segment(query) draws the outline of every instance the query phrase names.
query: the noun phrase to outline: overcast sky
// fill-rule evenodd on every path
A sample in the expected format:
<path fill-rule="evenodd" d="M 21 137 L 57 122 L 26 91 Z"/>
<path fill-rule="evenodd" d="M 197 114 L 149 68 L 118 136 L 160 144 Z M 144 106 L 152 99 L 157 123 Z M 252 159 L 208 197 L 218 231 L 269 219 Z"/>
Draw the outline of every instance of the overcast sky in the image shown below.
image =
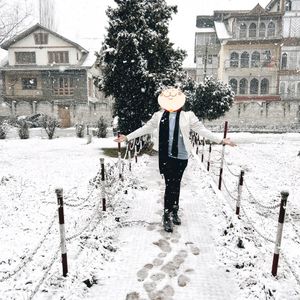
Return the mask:
<path fill-rule="evenodd" d="M 58 33 L 81 43 L 83 47 L 99 49 L 104 36 L 106 32 L 105 28 L 107 24 L 107 20 L 105 11 L 109 5 L 114 5 L 114 0 L 54 0 L 56 4 L 56 14 Z M 269 0 L 188 0 L 167 0 L 167 4 L 178 5 L 178 12 L 170 23 L 170 40 L 175 43 L 175 46 L 186 50 L 189 57 L 185 62 L 185 66 L 191 65 L 193 60 L 194 42 L 196 15 L 207 15 L 212 14 L 214 10 L 231 9 L 252 9 L 258 2 L 264 7 L 268 4 Z M 37 7 L 39 0 L 29 0 Z"/>

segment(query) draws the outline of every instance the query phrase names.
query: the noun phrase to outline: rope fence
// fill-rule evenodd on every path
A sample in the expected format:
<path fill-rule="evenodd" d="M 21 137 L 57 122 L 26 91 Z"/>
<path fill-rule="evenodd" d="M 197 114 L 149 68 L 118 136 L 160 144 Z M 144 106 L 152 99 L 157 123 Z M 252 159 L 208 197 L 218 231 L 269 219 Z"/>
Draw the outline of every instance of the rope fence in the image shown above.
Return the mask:
<path fill-rule="evenodd" d="M 222 150 L 216 149 L 211 149 L 211 144 L 203 138 L 196 134 L 191 134 L 190 138 L 193 146 L 196 150 L 194 155 L 201 157 L 201 161 L 208 172 L 213 175 L 212 178 L 215 182 L 219 190 L 225 192 L 224 197 L 233 211 L 234 211 L 233 205 L 236 205 L 235 213 L 240 221 L 251 226 L 254 232 L 264 240 L 273 244 L 274 248 L 272 268 L 271 272 L 273 276 L 277 275 L 279 256 L 281 252 L 281 243 L 283 235 L 283 228 L 286 212 L 286 205 L 289 193 L 285 191 L 281 191 L 281 198 L 279 202 L 273 205 L 267 205 L 257 199 L 247 184 L 247 180 L 245 180 L 245 171 L 241 169 L 239 174 L 232 170 L 228 162 L 225 158 L 225 145 L 222 146 Z M 269 233 L 264 233 L 256 226 L 254 221 L 249 217 L 248 212 L 249 208 L 243 204 L 243 200 L 252 205 L 265 210 L 271 211 L 279 208 L 279 215 L 276 238 L 275 239 L 271 238 Z M 299 231 L 296 226 L 291 214 L 287 213 L 288 218 L 298 238 L 300 238 Z M 288 264 L 285 256 L 284 260 L 297 281 L 298 285 L 300 282 L 299 277 L 291 264 Z M 231 182 L 237 180 L 236 187 L 231 191 L 228 183 L 229 175 Z M 226 138 L 228 129 L 228 123 L 225 121 L 224 132 L 224 138 Z M 220 156 L 215 158 L 212 153 Z M 206 149 L 205 145 L 209 145 L 209 149 Z M 228 198 L 232 201 L 227 200 Z"/>
<path fill-rule="evenodd" d="M 125 177 L 126 175 L 128 180 L 132 172 L 132 166 L 131 157 L 134 157 L 137 164 L 138 156 L 144 148 L 148 146 L 151 142 L 151 137 L 148 135 L 136 139 L 126 144 L 125 155 L 121 157 L 121 148 L 119 142 L 118 149 L 118 158 L 117 162 L 107 158 L 108 163 L 104 164 L 104 158 L 100 158 L 100 169 L 92 180 L 89 181 L 89 185 L 92 186 L 87 196 L 83 199 L 78 197 L 76 200 L 71 200 L 77 196 L 69 195 L 64 196 L 62 187 L 55 190 L 57 199 L 58 209 L 54 214 L 41 239 L 37 245 L 25 259 L 12 271 L 1 271 L 6 274 L 0 278 L 0 283 L 9 280 L 26 267 L 29 262 L 33 261 L 35 256 L 51 233 L 54 223 L 57 222 L 58 215 L 60 238 L 59 248 L 52 257 L 48 265 L 44 269 L 43 275 L 29 295 L 28 299 L 33 299 L 46 279 L 49 275 L 52 267 L 57 260 L 60 251 L 61 252 L 62 274 L 65 278 L 68 274 L 67 244 L 73 241 L 84 234 L 90 228 L 91 232 L 97 227 L 106 211 L 108 206 L 112 207 L 110 202 L 116 195 L 116 193 L 126 186 Z M 70 235 L 66 236 L 65 229 L 65 218 L 64 209 L 80 208 L 85 205 L 90 205 L 95 208 L 91 215 L 84 221 L 84 225 L 76 232 Z M 133 221 L 129 222 L 118 223 L 118 226 L 127 226 L 131 223 L 141 223 L 144 221 Z M 94 191 L 100 190 L 100 201 Z M 95 225 L 91 226 L 94 221 Z M 91 202 L 91 199 L 96 200 Z M 82 251 L 82 246 L 79 251 Z M 131 182 L 129 180 L 127 184 Z"/>

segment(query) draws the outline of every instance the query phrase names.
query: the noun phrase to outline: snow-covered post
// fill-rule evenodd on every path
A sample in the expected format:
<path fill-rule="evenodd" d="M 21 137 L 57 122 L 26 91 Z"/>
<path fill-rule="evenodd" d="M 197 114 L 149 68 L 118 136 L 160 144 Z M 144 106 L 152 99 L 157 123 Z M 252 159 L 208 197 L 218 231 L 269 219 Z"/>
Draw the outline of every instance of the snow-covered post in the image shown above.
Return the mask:
<path fill-rule="evenodd" d="M 221 190 L 222 182 L 223 168 L 224 160 L 225 148 L 225 144 L 223 144 L 222 151 L 221 160 L 220 171 L 219 178 L 219 182 L 218 189 Z M 224 134 L 223 138 L 225 139 L 227 135 L 228 127 L 228 121 L 225 121 Z"/>
<path fill-rule="evenodd" d="M 65 229 L 64 218 L 63 199 L 63 189 L 61 188 L 59 188 L 55 190 L 57 196 L 58 210 L 59 222 L 61 246 L 62 267 L 63 271 L 63 276 L 66 277 L 68 272 L 67 257 L 66 242 Z"/>
<path fill-rule="evenodd" d="M 238 194 L 236 206 L 236 215 L 238 215 L 239 217 L 240 211 L 240 207 L 242 191 L 244 179 L 244 170 L 242 170 L 240 174 L 238 188 Z"/>
<path fill-rule="evenodd" d="M 121 179 L 123 179 L 122 176 L 122 169 L 121 154 L 121 144 L 122 143 L 118 142 L 118 159 L 119 175 L 119 179 L 123 180 Z M 120 132 L 118 132 L 118 139 L 120 136 Z"/>
<path fill-rule="evenodd" d="M 128 145 L 128 153 L 129 167 L 129 171 L 131 172 L 132 171 L 131 164 L 131 159 L 132 161 L 131 156 L 131 142 L 129 142 Z"/>
<path fill-rule="evenodd" d="M 201 161 L 203 164 L 204 160 L 204 156 L 205 144 L 205 139 L 203 136 L 202 143 L 202 150 Z"/>
<path fill-rule="evenodd" d="M 137 146 L 135 143 L 134 150 L 135 163 L 137 163 Z"/>
<path fill-rule="evenodd" d="M 105 189 L 105 171 L 104 162 L 104 158 L 100 158 L 101 172 L 101 183 L 102 181 L 101 188 L 101 192 L 102 206 L 102 210 L 105 211 L 106 211 L 106 206 Z"/>
<path fill-rule="evenodd" d="M 91 143 L 92 139 L 92 135 L 90 135 L 89 130 L 89 125 L 87 125 L 87 144 Z"/>
<path fill-rule="evenodd" d="M 207 164 L 207 171 L 210 171 L 210 162 L 211 158 L 212 146 L 210 142 L 209 147 L 209 152 Z"/>
<path fill-rule="evenodd" d="M 199 152 L 199 136 L 197 133 L 196 138 L 196 153 L 198 156 Z"/>
<path fill-rule="evenodd" d="M 273 258 L 272 271 L 272 275 L 275 276 L 277 275 L 277 271 L 278 267 L 279 256 L 281 245 L 282 236 L 283 228 L 284 221 L 286 208 L 287 201 L 288 195 L 289 197 L 289 192 L 285 191 L 282 191 L 281 194 L 281 202 L 280 207 L 278 224 L 277 233 Z"/>
<path fill-rule="evenodd" d="M 192 133 L 192 145 L 194 149 L 195 143 L 195 133 Z"/>

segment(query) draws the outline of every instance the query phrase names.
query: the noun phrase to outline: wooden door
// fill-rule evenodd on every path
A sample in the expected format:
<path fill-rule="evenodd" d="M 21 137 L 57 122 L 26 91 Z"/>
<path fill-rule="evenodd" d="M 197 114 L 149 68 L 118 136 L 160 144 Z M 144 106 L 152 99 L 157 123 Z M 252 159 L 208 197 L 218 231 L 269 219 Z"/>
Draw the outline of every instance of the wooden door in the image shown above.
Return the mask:
<path fill-rule="evenodd" d="M 58 114 L 61 128 L 67 128 L 71 126 L 70 114 L 70 110 L 68 106 L 58 106 Z"/>

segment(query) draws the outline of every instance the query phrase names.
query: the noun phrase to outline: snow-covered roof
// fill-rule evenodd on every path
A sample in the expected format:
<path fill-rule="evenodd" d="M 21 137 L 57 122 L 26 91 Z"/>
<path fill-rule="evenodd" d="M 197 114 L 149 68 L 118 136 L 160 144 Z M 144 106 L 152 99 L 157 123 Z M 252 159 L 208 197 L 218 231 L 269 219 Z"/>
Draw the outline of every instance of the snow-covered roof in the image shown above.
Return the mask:
<path fill-rule="evenodd" d="M 214 33 L 215 31 L 215 29 L 213 28 L 196 28 L 195 32 L 198 33 Z"/>
<path fill-rule="evenodd" d="M 87 67 L 89 68 L 93 66 L 97 58 L 95 55 L 94 51 L 90 52 L 89 52 L 81 66 L 83 67 Z"/>
<path fill-rule="evenodd" d="M 224 40 L 232 38 L 233 37 L 229 34 L 225 25 L 224 22 L 219 22 L 215 21 L 214 23 L 216 32 L 217 34 L 218 39 L 220 40 Z"/>

